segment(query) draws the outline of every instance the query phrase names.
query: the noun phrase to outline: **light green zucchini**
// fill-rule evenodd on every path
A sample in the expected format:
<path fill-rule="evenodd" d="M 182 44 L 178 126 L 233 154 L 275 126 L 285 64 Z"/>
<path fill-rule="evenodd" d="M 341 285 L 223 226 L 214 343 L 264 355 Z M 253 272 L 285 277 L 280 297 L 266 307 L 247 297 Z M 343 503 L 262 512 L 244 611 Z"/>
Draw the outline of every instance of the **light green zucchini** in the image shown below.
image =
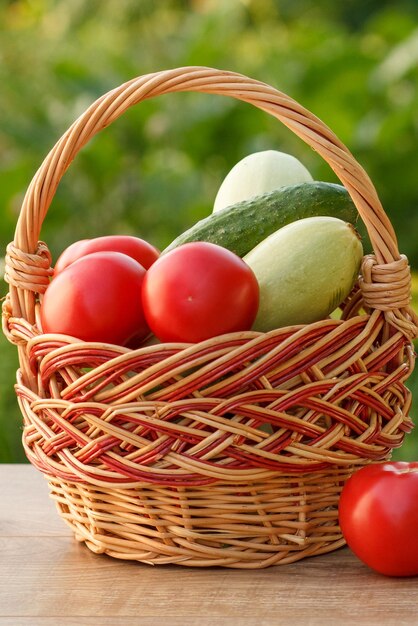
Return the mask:
<path fill-rule="evenodd" d="M 323 216 L 303 219 L 283 227 L 271 235 L 244 256 L 244 260 L 255 273 L 260 289 L 260 299 L 259 310 L 252 329 L 265 332 L 273 329 L 291 325 L 311 323 L 326 318 L 349 294 L 358 276 L 363 250 L 361 242 L 356 230 L 352 225 L 334 217 Z"/>

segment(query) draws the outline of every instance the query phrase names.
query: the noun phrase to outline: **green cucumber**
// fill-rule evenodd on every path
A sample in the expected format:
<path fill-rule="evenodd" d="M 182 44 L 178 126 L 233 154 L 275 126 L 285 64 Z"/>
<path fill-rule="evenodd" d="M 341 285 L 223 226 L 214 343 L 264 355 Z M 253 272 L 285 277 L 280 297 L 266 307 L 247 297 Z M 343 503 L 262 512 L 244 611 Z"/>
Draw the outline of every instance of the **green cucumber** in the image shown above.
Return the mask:
<path fill-rule="evenodd" d="M 265 332 L 277 328 L 299 324 L 308 324 L 326 318 L 350 293 L 358 276 L 363 253 L 362 245 L 354 226 L 337 218 L 325 216 L 318 216 L 299 220 L 279 229 L 260 243 L 243 258 L 253 271 L 259 284 L 260 293 L 259 310 L 253 326 L 254 330 Z"/>
<path fill-rule="evenodd" d="M 162 253 L 163 254 L 183 244 L 196 241 L 207 241 L 224 247 L 242 257 L 268 236 L 282 227 L 299 219 L 316 216 L 332 216 L 347 222 L 355 223 L 357 216 L 356 208 L 347 191 L 342 185 L 332 183 L 315 181 L 286 186 L 222 209 L 201 220 L 174 240 Z"/>

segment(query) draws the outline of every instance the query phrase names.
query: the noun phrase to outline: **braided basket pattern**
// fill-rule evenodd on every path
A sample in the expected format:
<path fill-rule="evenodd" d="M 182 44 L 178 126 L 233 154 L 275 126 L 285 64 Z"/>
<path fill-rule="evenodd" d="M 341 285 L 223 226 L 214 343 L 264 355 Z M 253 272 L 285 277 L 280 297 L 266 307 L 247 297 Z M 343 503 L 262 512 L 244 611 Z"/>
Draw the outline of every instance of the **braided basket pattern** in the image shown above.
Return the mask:
<path fill-rule="evenodd" d="M 51 150 L 27 189 L 13 241 L 7 248 L 6 277 L 11 289 L 3 305 L 3 333 L 17 346 L 20 364 L 15 388 L 24 420 L 23 444 L 29 461 L 46 475 L 59 512 L 79 540 L 96 552 L 149 563 L 255 568 L 293 561 L 339 547 L 344 543 L 338 525 L 338 497 L 347 478 L 362 464 L 386 460 L 414 425 L 408 415 L 412 397 L 404 384 L 414 366 L 413 338 L 417 335 L 417 319 L 410 306 L 410 273 L 407 259 L 398 252 L 396 236 L 368 176 L 334 134 L 321 121 L 289 97 L 264 83 L 231 72 L 199 67 L 185 67 L 139 77 L 104 95 L 80 116 Z M 70 336 L 43 334 L 39 321 L 39 306 L 52 273 L 51 258 L 46 244 L 39 240 L 42 224 L 61 178 L 78 152 L 93 136 L 143 99 L 180 91 L 196 91 L 233 97 L 251 104 L 276 117 L 313 148 L 327 161 L 350 193 L 367 228 L 374 252 L 364 258 L 358 284 L 342 307 L 341 319 L 328 319 L 308 325 L 291 326 L 266 333 L 244 332 L 220 336 L 197 344 L 154 344 L 134 350 L 113 345 L 82 342 Z"/>

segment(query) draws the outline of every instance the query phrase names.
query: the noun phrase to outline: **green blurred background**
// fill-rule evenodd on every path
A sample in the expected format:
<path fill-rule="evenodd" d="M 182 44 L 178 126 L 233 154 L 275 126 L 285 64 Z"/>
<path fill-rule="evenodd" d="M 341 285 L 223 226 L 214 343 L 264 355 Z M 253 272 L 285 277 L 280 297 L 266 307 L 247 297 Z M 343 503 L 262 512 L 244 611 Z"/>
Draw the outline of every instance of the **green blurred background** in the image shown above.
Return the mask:
<path fill-rule="evenodd" d="M 325 121 L 349 148 L 371 176 L 398 235 L 400 251 L 408 255 L 414 273 L 414 293 L 418 291 L 418 9 L 417 0 L 348 0 L 344 2 L 297 0 L 117 0 L 0 0 L 0 264 L 7 242 L 11 241 L 24 191 L 46 154 L 77 116 L 99 96 L 136 75 L 184 65 L 206 65 L 240 72 L 267 82 L 295 98 Z M 156 99 L 129 110 L 124 117 L 100 134 L 80 153 L 61 183 L 41 234 L 55 258 L 73 240 L 112 233 L 136 234 L 161 247 L 196 220 L 210 213 L 219 183 L 233 164 L 251 151 L 273 148 L 294 154 L 310 169 L 315 179 L 336 181 L 332 171 L 313 151 L 271 117 L 235 100 L 199 94 L 177 94 Z M 21 441 L 21 420 L 13 390 L 17 360 L 16 349 L 0 336 L 0 462 L 24 462 Z M 414 431 L 394 455 L 395 459 L 418 460 L 418 434 Z M 411 416 L 417 418 L 418 374 L 408 380 L 415 397 Z M 2 281 L 0 296 L 5 294 L 8 286 Z"/>

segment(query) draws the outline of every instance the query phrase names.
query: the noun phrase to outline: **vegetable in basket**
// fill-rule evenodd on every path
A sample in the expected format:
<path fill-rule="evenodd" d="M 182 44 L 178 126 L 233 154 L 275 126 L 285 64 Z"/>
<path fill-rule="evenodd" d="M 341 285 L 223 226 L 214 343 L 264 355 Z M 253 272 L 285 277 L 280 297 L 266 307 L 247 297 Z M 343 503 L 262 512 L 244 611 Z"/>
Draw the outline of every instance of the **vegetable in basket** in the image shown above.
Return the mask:
<path fill-rule="evenodd" d="M 69 335 L 85 341 L 92 341 L 124 345 L 128 343 L 134 336 L 138 339 L 147 337 L 149 331 L 143 313 L 140 294 L 143 281 L 146 271 L 142 265 L 127 255 L 119 252 L 109 251 L 91 253 L 73 262 L 54 277 L 45 292 L 41 307 L 41 318 L 42 328 L 45 333 L 56 333 Z"/>
<path fill-rule="evenodd" d="M 242 257 L 268 236 L 280 228 L 299 219 L 321 215 L 337 217 L 347 222 L 355 223 L 358 217 L 358 213 L 348 192 L 342 185 L 317 181 L 309 183 L 303 183 L 286 186 L 238 203 L 212 214 L 196 223 L 189 229 L 180 235 L 164 250 L 163 254 L 185 243 L 193 241 L 207 241 L 223 246 Z"/>
<path fill-rule="evenodd" d="M 276 328 L 298 324 L 307 324 L 324 319 L 349 295 L 357 278 L 363 254 L 362 244 L 356 231 L 352 225 L 334 217 L 318 216 L 296 221 L 278 230 L 263 241 L 243 258 L 256 274 L 260 289 L 260 300 L 259 309 L 253 329 L 264 332 Z"/>
<path fill-rule="evenodd" d="M 240 257 L 220 246 L 206 242 L 192 242 L 181 246 L 162 256 L 147 270 L 142 289 L 142 300 L 146 319 L 150 328 L 160 340 L 170 342 L 197 342 L 222 334 L 250 329 L 257 314 L 259 299 L 259 287 L 253 272 Z"/>
<path fill-rule="evenodd" d="M 222 182 L 215 199 L 213 211 L 216 212 L 226 207 L 276 189 L 280 187 L 314 180 L 305 166 L 294 156 L 274 150 L 265 150 L 248 155 L 238 162 L 230 171 Z"/>
<path fill-rule="evenodd" d="M 138 237 L 126 235 L 109 235 L 88 239 L 84 239 L 75 242 L 65 249 L 59 257 L 54 268 L 54 274 L 56 275 L 69 265 L 78 259 L 94 252 L 105 251 L 113 251 L 125 254 L 133 258 L 146 269 L 159 257 L 159 251 L 152 245 L 148 242 Z"/>

